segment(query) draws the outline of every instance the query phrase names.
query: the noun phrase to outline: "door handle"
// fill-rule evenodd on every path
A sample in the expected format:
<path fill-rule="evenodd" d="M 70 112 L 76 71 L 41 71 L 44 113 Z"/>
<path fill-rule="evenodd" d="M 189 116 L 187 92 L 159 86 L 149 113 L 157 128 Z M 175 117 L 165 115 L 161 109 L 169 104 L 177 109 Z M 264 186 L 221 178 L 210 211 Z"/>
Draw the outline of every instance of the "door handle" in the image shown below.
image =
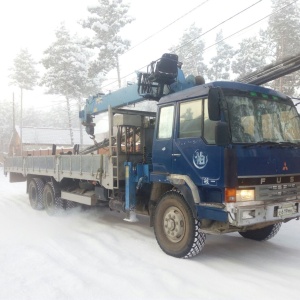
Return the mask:
<path fill-rule="evenodd" d="M 173 153 L 172 156 L 175 157 L 180 157 L 182 155 L 178 153 Z"/>

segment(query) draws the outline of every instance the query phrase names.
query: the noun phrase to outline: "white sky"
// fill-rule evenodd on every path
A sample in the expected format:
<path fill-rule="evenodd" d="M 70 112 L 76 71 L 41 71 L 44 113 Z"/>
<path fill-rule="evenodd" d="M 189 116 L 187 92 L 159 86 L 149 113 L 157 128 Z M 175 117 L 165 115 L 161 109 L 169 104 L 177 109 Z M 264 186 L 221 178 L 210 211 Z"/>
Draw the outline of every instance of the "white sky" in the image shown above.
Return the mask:
<path fill-rule="evenodd" d="M 169 27 L 126 54 L 120 57 L 121 78 L 146 65 L 158 58 L 172 46 L 178 43 L 183 31 L 193 23 L 202 28 L 204 32 L 254 3 L 259 3 L 239 16 L 225 23 L 202 37 L 206 43 L 206 47 L 213 44 L 217 33 L 221 28 L 225 37 L 235 32 L 239 29 L 251 24 L 270 13 L 270 0 L 226 0 L 188 0 L 183 3 L 172 0 L 154 0 L 150 1 L 138 0 L 126 0 L 131 5 L 129 13 L 136 19 L 132 24 L 126 26 L 122 32 L 123 36 L 130 40 L 133 46 L 149 37 L 202 3 L 204 4 Z M 40 60 L 44 50 L 55 40 L 54 32 L 61 22 L 65 22 L 68 29 L 75 32 L 81 29 L 77 22 L 80 18 L 84 18 L 87 12 L 86 7 L 90 4 L 96 3 L 96 0 L 25 0 L 0 1 L 0 36 L 1 40 L 0 61 L 0 100 L 11 100 L 13 91 L 17 100 L 19 96 L 19 90 L 10 86 L 8 77 L 9 69 L 13 64 L 13 60 L 22 48 L 27 48 L 36 61 Z M 34 106 L 39 107 L 46 107 L 61 98 L 56 96 L 52 97 L 43 95 L 43 89 L 37 88 L 34 92 L 26 91 L 24 97 L 24 107 Z M 228 40 L 229 44 L 236 45 L 244 37 L 255 34 L 262 27 L 266 25 L 267 19 Z M 208 60 L 215 50 L 211 48 L 204 53 Z M 117 78 L 115 69 L 109 75 L 109 79 L 113 81 Z M 123 81 L 135 79 L 134 74 L 123 79 Z"/>

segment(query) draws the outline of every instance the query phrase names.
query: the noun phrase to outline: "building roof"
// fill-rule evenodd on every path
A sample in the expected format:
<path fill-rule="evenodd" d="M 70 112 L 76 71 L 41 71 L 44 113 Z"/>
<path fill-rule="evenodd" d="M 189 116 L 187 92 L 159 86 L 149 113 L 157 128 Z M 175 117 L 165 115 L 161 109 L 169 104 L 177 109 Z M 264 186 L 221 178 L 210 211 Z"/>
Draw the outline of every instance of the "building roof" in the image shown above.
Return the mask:
<path fill-rule="evenodd" d="M 32 144 L 43 145 L 50 145 L 54 144 L 64 146 L 71 146 L 70 130 L 63 128 L 46 128 L 26 127 L 22 127 L 22 138 L 23 144 L 29 144 L 34 145 Z M 74 144 L 80 144 L 80 129 L 73 129 L 73 136 Z M 93 141 L 85 131 L 83 128 L 83 145 L 92 145 Z M 20 127 L 16 127 L 17 132 L 20 136 Z"/>

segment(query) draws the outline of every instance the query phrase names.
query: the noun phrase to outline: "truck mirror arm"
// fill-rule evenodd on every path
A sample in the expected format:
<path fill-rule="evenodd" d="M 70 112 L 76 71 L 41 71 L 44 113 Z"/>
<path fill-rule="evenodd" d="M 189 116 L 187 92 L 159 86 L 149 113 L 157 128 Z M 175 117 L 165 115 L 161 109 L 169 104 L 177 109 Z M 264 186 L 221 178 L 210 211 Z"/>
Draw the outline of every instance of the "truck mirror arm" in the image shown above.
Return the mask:
<path fill-rule="evenodd" d="M 220 107 L 223 99 L 224 99 L 224 95 L 222 89 L 219 87 L 211 87 L 208 94 L 208 112 L 210 120 L 215 121 L 220 121 L 221 119 L 221 111 Z"/>
<path fill-rule="evenodd" d="M 228 146 L 230 143 L 230 135 L 228 123 L 219 121 L 216 125 L 215 130 L 215 137 L 216 145 L 219 146 Z"/>

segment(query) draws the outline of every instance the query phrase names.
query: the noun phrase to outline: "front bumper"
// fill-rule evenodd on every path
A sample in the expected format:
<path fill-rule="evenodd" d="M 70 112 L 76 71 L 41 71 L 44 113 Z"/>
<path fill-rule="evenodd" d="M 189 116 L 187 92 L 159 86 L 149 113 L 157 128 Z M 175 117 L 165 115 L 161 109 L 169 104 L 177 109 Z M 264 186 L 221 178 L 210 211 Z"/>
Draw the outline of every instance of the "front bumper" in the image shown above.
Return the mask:
<path fill-rule="evenodd" d="M 300 217 L 300 199 L 298 200 L 279 202 L 270 202 L 266 203 L 258 202 L 260 203 L 247 202 L 231 203 L 227 203 L 225 209 L 228 213 L 228 220 L 230 225 L 238 227 L 247 226 L 260 223 L 283 221 Z"/>

